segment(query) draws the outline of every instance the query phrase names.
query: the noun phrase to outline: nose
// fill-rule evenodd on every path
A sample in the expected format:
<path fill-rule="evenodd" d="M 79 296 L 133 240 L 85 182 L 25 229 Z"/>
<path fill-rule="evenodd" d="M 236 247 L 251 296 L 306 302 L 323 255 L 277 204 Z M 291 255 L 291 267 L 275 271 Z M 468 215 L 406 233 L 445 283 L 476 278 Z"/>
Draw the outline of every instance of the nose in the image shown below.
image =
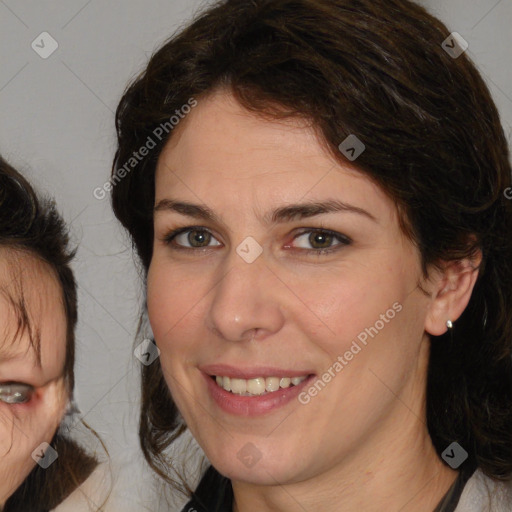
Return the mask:
<path fill-rule="evenodd" d="M 283 301 L 285 297 L 284 286 L 266 264 L 263 252 L 253 263 L 247 263 L 233 249 L 228 270 L 214 289 L 207 317 L 208 328 L 217 336 L 229 341 L 243 341 L 253 339 L 263 339 L 279 331 L 284 324 Z"/>

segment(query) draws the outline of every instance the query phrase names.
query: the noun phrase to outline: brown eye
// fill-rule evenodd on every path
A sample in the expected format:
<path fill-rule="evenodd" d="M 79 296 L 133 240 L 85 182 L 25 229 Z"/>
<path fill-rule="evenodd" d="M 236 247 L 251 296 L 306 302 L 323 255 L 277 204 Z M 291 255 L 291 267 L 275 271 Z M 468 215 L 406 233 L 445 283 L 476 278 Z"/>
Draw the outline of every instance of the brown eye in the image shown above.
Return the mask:
<path fill-rule="evenodd" d="M 298 248 L 305 249 L 309 253 L 325 254 L 339 249 L 345 246 L 350 245 L 352 241 L 343 234 L 323 229 L 313 229 L 315 230 L 302 231 L 294 240 L 295 247 Z M 302 240 L 298 245 L 297 243 L 301 238 Z M 303 246 L 305 242 L 307 246 Z"/>
<path fill-rule="evenodd" d="M 320 232 L 314 232 L 309 235 L 308 240 L 311 245 L 315 248 L 322 249 L 328 248 L 330 247 L 334 237 L 328 233 Z M 318 245 L 315 244 L 320 244 Z"/>
<path fill-rule="evenodd" d="M 220 242 L 210 246 L 212 240 L 216 240 L 208 230 L 198 227 L 188 227 L 186 228 L 181 228 L 170 233 L 164 239 L 166 243 L 173 248 L 186 250 L 201 249 L 221 245 Z"/>
<path fill-rule="evenodd" d="M 6 383 L 4 384 L 0 384 L 0 401 L 9 404 L 18 404 L 27 403 L 31 398 L 34 391 L 33 387 L 29 385 L 20 383 Z"/>
<path fill-rule="evenodd" d="M 211 238 L 211 234 L 209 232 L 200 230 L 190 230 L 186 238 L 188 242 L 193 247 L 201 247 L 208 246 L 209 242 Z M 197 243 L 199 245 L 193 245 Z"/>

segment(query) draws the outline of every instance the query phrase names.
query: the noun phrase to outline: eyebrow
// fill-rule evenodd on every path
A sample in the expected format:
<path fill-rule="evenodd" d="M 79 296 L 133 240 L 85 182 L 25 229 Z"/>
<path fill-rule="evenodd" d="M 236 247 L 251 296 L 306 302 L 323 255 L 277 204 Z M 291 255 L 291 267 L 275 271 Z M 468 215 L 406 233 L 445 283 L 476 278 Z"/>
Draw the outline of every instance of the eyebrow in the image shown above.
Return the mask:
<path fill-rule="evenodd" d="M 378 221 L 374 215 L 363 209 L 336 199 L 329 199 L 321 202 L 310 202 L 287 205 L 276 209 L 264 215 L 262 220 L 266 224 L 276 224 L 299 219 L 312 217 L 321 214 L 339 212 L 346 212 L 359 214 L 365 216 L 371 220 L 378 223 Z M 173 211 L 189 217 L 221 223 L 222 222 L 215 212 L 205 205 L 200 205 L 166 198 L 159 201 L 154 208 L 154 212 L 167 211 Z"/>

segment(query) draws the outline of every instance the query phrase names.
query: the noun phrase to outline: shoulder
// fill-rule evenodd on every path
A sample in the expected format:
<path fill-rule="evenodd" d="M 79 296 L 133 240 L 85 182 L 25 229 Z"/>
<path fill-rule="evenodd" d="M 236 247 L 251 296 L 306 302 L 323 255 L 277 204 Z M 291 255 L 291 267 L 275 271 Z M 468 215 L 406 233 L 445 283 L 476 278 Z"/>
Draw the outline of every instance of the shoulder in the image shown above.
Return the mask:
<path fill-rule="evenodd" d="M 506 481 L 496 481 L 488 477 L 478 468 L 465 485 L 455 512 L 510 512 L 512 509 L 512 480 Z"/>
<path fill-rule="evenodd" d="M 100 509 L 106 512 L 116 512 L 122 509 L 116 507 L 112 500 L 108 499 L 111 489 L 112 478 L 110 465 L 106 463 L 100 463 L 87 479 L 77 488 L 61 503 L 51 512 L 91 512 Z"/>

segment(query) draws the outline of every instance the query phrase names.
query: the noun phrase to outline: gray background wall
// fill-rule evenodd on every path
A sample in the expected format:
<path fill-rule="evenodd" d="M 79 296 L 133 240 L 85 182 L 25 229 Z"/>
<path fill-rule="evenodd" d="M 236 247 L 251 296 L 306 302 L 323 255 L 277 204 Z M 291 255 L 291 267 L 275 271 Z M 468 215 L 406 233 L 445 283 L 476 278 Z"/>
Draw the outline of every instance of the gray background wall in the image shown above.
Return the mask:
<path fill-rule="evenodd" d="M 141 70 L 149 55 L 204 3 L 197 0 L 108 1 L 90 0 L 0 0 L 0 152 L 42 190 L 52 194 L 72 229 L 73 237 L 79 248 L 74 266 L 79 284 L 80 315 L 76 371 L 78 404 L 82 414 L 104 439 L 110 451 L 117 480 L 114 492 L 125 511 L 157 510 L 156 495 L 151 489 L 150 477 L 140 459 L 136 434 L 139 364 L 132 354 L 137 314 L 141 295 L 128 241 L 115 222 L 107 200 L 94 199 L 93 190 L 107 180 L 115 146 L 113 112 L 128 80 Z M 451 30 L 459 32 L 469 43 L 468 53 L 475 60 L 488 83 L 502 115 L 503 124 L 509 139 L 512 135 L 512 70 L 510 52 L 512 45 L 512 0 L 424 0 L 423 4 L 442 19 Z M 47 59 L 42 59 L 30 45 L 45 30 L 58 42 L 58 49 Z"/>

